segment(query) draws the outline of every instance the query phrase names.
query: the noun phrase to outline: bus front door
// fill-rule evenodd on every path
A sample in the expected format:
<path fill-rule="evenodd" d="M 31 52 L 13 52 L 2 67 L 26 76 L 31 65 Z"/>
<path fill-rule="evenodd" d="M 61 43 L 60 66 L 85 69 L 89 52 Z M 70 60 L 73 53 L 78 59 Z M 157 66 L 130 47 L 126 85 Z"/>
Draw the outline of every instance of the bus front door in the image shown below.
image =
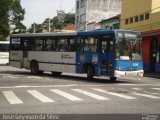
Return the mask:
<path fill-rule="evenodd" d="M 101 75 L 104 75 L 113 76 L 113 71 L 112 66 L 113 68 L 114 54 L 113 50 L 114 52 L 113 47 L 113 40 L 108 40 L 104 39 L 106 40 L 102 40 L 102 51 L 101 64 L 100 71 Z"/>

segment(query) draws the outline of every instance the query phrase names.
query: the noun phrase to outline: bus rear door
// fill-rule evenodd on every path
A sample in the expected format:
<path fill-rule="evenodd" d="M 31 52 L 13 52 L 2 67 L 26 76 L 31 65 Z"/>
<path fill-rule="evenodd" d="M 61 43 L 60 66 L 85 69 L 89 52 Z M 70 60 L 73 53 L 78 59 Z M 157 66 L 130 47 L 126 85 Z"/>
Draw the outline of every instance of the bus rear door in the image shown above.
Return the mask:
<path fill-rule="evenodd" d="M 22 64 L 22 68 L 27 68 L 28 64 L 28 55 L 29 45 L 29 41 L 25 39 L 25 41 L 24 39 L 22 43 L 23 47 L 23 55 Z"/>

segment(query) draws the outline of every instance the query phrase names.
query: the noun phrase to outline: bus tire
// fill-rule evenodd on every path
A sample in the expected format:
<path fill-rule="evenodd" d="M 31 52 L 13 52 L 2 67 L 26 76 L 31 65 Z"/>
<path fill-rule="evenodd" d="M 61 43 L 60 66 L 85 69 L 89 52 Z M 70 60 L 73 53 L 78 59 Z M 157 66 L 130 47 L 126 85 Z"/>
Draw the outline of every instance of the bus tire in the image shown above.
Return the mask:
<path fill-rule="evenodd" d="M 87 79 L 89 80 L 93 80 L 94 78 L 94 70 L 92 66 L 90 64 L 87 68 Z"/>
<path fill-rule="evenodd" d="M 57 76 L 59 76 L 63 73 L 61 72 L 52 72 L 52 75 Z"/>
<path fill-rule="evenodd" d="M 118 77 L 110 77 L 110 80 L 111 82 L 115 82 L 117 78 Z"/>
<path fill-rule="evenodd" d="M 39 66 L 37 62 L 36 61 L 32 61 L 34 62 L 31 62 L 30 69 L 31 67 L 31 73 L 35 75 L 43 74 L 43 71 L 39 71 Z"/>

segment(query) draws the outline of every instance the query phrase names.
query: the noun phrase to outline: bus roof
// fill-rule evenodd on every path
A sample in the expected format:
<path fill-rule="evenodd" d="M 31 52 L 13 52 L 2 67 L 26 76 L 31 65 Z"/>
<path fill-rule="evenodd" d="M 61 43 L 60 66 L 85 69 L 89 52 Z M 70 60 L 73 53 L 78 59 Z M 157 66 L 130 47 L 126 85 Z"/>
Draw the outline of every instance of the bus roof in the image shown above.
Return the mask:
<path fill-rule="evenodd" d="M 69 36 L 67 35 L 72 36 L 73 36 L 77 35 L 77 32 L 54 32 L 52 33 L 33 33 L 19 34 L 11 34 L 11 37 L 39 37 L 52 36 Z"/>
<path fill-rule="evenodd" d="M 114 36 L 116 32 L 133 32 L 138 33 L 138 32 L 130 30 L 124 30 L 120 29 L 114 30 L 99 29 L 99 30 L 86 31 L 72 32 L 61 32 L 45 33 L 34 33 L 18 34 L 11 34 L 11 37 L 42 37 L 51 36 L 49 37 L 54 36 L 84 36 L 93 35 L 91 36 L 98 35 L 103 35 L 107 34 L 108 35 L 112 35 Z"/>
<path fill-rule="evenodd" d="M 77 33 L 78 36 L 82 36 L 95 35 L 106 35 L 104 34 L 110 35 L 114 35 L 115 34 L 115 30 L 111 30 L 101 29 L 100 30 L 86 31 L 82 31 Z"/>

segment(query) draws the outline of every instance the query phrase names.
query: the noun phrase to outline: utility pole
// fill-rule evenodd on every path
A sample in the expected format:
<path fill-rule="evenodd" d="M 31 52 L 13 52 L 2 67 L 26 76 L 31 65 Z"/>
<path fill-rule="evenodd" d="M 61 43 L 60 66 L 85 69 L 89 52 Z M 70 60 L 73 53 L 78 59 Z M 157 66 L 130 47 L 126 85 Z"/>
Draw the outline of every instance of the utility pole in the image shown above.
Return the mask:
<path fill-rule="evenodd" d="M 34 24 L 34 35 L 35 33 L 35 22 Z"/>
<path fill-rule="evenodd" d="M 61 1 L 61 5 L 60 9 L 62 10 L 62 0 Z"/>
<path fill-rule="evenodd" d="M 50 27 L 50 19 L 49 17 L 48 24 L 48 32 L 50 33 L 51 28 Z"/>

